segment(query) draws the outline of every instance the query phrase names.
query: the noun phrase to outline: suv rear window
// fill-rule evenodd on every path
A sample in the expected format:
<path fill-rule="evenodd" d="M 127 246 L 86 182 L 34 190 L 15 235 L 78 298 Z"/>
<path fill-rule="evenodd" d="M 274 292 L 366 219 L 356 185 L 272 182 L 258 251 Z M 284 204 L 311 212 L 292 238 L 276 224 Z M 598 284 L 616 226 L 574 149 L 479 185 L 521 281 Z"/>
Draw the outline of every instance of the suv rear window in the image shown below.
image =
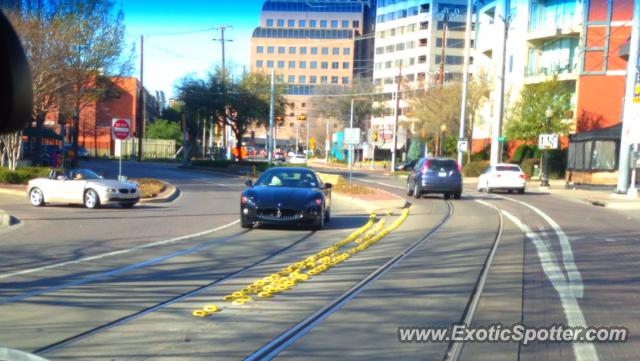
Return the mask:
<path fill-rule="evenodd" d="M 522 170 L 517 166 L 496 166 L 496 170 L 499 171 L 508 171 L 519 172 Z"/>
<path fill-rule="evenodd" d="M 429 161 L 429 170 L 438 170 L 443 169 L 447 171 L 453 170 L 457 171 L 459 169 L 458 168 L 455 161 L 451 160 L 438 160 L 432 159 L 430 160 Z"/>

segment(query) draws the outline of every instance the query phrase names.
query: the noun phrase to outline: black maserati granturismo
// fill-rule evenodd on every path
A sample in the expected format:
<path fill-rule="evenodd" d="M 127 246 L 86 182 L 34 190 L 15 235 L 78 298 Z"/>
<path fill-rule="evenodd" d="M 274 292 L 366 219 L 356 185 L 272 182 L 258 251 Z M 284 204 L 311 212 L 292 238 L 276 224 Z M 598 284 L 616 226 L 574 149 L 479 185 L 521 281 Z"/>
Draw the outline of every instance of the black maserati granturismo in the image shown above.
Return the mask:
<path fill-rule="evenodd" d="M 281 167 L 267 169 L 253 184 L 251 180 L 246 181 L 247 188 L 241 193 L 241 227 L 250 229 L 254 224 L 273 225 L 307 225 L 316 229 L 321 229 L 330 218 L 331 198 L 331 191 L 332 185 L 328 183 L 323 183 L 315 172 L 306 168 Z"/>

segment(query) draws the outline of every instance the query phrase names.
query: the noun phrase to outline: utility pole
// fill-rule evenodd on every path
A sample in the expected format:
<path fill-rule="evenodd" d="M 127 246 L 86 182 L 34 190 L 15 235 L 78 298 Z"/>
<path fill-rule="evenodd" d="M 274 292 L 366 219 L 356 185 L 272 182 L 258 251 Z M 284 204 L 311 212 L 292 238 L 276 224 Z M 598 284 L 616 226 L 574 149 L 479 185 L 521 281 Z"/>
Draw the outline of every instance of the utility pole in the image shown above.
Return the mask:
<path fill-rule="evenodd" d="M 275 99 L 275 80 L 274 82 L 275 74 L 275 69 L 272 69 L 270 79 L 270 99 L 269 122 L 269 128 L 266 141 L 266 146 L 268 154 L 268 163 L 271 164 L 272 162 L 272 154 L 275 149 L 272 146 L 272 139 L 274 139 L 273 129 L 274 125 Z"/>
<path fill-rule="evenodd" d="M 310 121 L 307 119 L 305 114 L 306 130 L 306 148 L 305 159 L 308 159 L 309 155 L 310 147 L 309 149 L 310 130 Z"/>
<path fill-rule="evenodd" d="M 495 165 L 501 161 L 501 143 L 499 139 L 501 136 L 504 111 L 505 74 L 506 66 L 507 40 L 510 25 L 509 4 L 509 0 L 499 0 L 497 9 L 501 11 L 496 11 L 496 17 L 501 19 L 504 26 L 501 36 L 502 36 L 501 50 L 498 55 L 498 62 L 497 66 L 500 70 L 498 94 L 494 102 L 494 117 L 492 125 L 491 147 L 490 158 L 490 164 Z"/>
<path fill-rule="evenodd" d="M 142 161 L 143 147 L 143 143 L 145 128 L 145 120 L 146 116 L 145 111 L 146 106 L 145 104 L 144 81 L 144 37 L 142 34 L 140 37 L 140 80 L 139 111 L 139 115 L 137 124 L 138 146 L 138 155 L 137 159 L 139 162 Z"/>
<path fill-rule="evenodd" d="M 213 38 L 212 40 L 216 41 L 220 41 L 221 45 L 221 66 L 223 81 L 226 80 L 226 76 L 225 53 L 225 43 L 234 41 L 230 39 L 225 39 L 225 29 L 233 27 L 229 25 L 222 25 L 224 26 L 219 26 L 213 29 L 220 31 L 220 38 Z M 230 142 L 230 137 L 229 126 L 225 120 L 224 127 L 224 144 L 226 151 L 226 157 L 228 160 L 231 159 L 231 152 L 229 144 Z M 236 141 L 241 141 L 240 139 Z"/>
<path fill-rule="evenodd" d="M 325 122 L 326 124 L 325 146 L 325 163 L 328 163 L 329 155 L 329 153 L 331 149 L 330 127 L 329 123 L 330 121 L 328 117 L 327 117 Z"/>
<path fill-rule="evenodd" d="M 629 185 L 630 159 L 630 152 L 632 143 L 637 143 L 639 134 L 630 134 L 633 128 L 638 133 L 638 126 L 632 123 L 637 122 L 640 117 L 640 103 L 634 103 L 635 88 L 638 84 L 639 63 L 638 58 L 640 54 L 640 0 L 634 1 L 634 9 L 630 42 L 630 49 L 627 67 L 626 86 L 622 124 L 622 130 L 618 168 L 617 193 L 627 193 L 631 196 L 637 197 L 637 191 L 634 184 Z M 637 145 L 634 145 L 634 149 L 637 149 Z"/>
<path fill-rule="evenodd" d="M 349 166 L 350 174 L 349 180 L 351 185 L 351 171 L 354 161 L 354 145 L 350 143 L 349 148 Z M 350 103 L 350 128 L 353 128 L 354 118 L 354 99 L 352 96 Z"/>
<path fill-rule="evenodd" d="M 448 10 L 443 13 L 443 25 L 442 34 L 441 55 L 440 68 L 439 81 L 441 86 L 443 86 L 444 82 L 445 57 L 446 53 L 445 54 L 446 44 L 446 39 L 449 17 Z"/>
<path fill-rule="evenodd" d="M 211 40 L 218 41 L 220 41 L 221 45 L 221 68 L 224 76 L 225 74 L 226 76 L 225 51 L 225 42 L 231 42 L 234 40 L 230 39 L 225 39 L 225 29 L 229 28 L 233 28 L 232 26 L 228 25 L 223 25 L 225 26 L 220 26 L 213 29 L 221 31 L 220 32 L 220 38 L 215 38 Z"/>
<path fill-rule="evenodd" d="M 469 73 L 470 42 L 471 34 L 471 22 L 473 7 L 472 0 L 468 0 L 467 5 L 465 36 L 464 61 L 463 74 L 463 82 L 461 106 L 459 136 L 459 140 L 463 140 L 465 137 L 465 128 L 467 112 L 467 100 Z M 457 158 L 458 162 L 462 167 L 464 152 L 460 149 L 458 149 Z"/>
<path fill-rule="evenodd" d="M 394 119 L 393 136 L 392 146 L 391 153 L 392 157 L 391 166 L 391 173 L 394 174 L 396 166 L 397 158 L 397 141 L 398 131 L 399 117 L 400 95 L 402 79 L 402 66 L 400 66 L 397 84 L 397 89 L 395 95 Z"/>

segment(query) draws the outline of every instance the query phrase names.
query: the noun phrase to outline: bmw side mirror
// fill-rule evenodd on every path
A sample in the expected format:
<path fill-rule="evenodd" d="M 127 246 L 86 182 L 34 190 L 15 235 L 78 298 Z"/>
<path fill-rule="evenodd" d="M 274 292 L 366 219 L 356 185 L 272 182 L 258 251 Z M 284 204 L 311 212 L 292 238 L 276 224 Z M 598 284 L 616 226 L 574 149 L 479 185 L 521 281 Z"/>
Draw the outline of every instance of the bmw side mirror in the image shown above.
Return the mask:
<path fill-rule="evenodd" d="M 251 187 L 253 184 L 251 179 L 247 179 L 245 182 L 245 185 L 249 187 Z"/>
<path fill-rule="evenodd" d="M 325 189 L 330 189 L 332 188 L 332 184 L 330 183 L 325 183 L 324 186 Z"/>

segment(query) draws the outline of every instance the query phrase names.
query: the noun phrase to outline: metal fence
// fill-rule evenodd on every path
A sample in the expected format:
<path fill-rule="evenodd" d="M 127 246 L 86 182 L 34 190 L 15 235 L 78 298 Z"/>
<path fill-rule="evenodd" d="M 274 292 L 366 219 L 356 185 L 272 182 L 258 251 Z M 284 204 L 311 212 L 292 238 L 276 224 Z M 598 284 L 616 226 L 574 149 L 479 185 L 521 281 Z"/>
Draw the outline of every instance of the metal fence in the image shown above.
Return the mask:
<path fill-rule="evenodd" d="M 148 139 L 144 139 L 142 144 L 143 152 L 143 158 L 154 158 L 156 159 L 161 158 L 166 159 L 174 157 L 176 150 L 176 140 Z M 139 138 L 131 138 L 122 142 L 122 156 L 127 157 L 136 156 L 138 152 L 138 146 Z M 117 155 L 114 148 L 113 155 Z"/>

